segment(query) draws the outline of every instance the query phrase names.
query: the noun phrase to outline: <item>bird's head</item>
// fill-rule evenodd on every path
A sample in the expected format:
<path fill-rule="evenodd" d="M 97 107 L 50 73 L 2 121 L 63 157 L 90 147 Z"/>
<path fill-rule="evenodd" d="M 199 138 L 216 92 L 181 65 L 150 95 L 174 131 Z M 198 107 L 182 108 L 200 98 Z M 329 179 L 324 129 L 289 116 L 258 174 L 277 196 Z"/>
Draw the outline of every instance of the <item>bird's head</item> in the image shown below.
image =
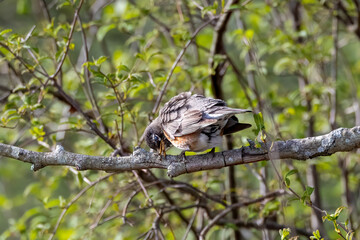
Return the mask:
<path fill-rule="evenodd" d="M 161 127 L 160 119 L 158 118 L 157 118 L 146 128 L 145 133 L 145 140 L 148 146 L 156 151 L 161 154 L 165 153 L 166 149 L 170 147 L 171 145 L 170 141 L 165 136 Z"/>

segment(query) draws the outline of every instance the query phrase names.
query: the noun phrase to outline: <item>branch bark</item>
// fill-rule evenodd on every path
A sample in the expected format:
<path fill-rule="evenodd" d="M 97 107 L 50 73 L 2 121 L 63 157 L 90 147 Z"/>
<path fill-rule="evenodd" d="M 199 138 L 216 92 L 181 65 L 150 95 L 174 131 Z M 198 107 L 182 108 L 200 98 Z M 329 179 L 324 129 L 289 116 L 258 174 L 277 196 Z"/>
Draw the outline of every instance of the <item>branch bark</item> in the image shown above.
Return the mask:
<path fill-rule="evenodd" d="M 167 169 L 168 177 L 175 177 L 187 173 L 221 168 L 234 165 L 246 164 L 261 161 L 265 161 L 269 160 L 269 155 L 276 156 L 278 160 L 285 159 L 305 160 L 314 158 L 320 156 L 328 156 L 338 152 L 349 152 L 360 148 L 360 125 L 352 128 L 339 128 L 325 135 L 300 139 L 294 139 L 283 141 L 270 142 L 260 148 L 256 148 L 254 142 L 249 140 L 250 145 L 237 149 L 221 152 L 204 154 L 191 156 L 187 156 L 184 162 L 182 155 L 167 155 L 165 158 L 137 147 L 132 155 L 124 157 L 114 157 L 92 156 L 68 152 L 58 145 L 55 151 L 45 153 L 32 151 L 10 145 L 0 144 L 0 156 L 7 157 L 32 164 L 32 170 L 35 171 L 47 166 L 72 166 L 79 170 L 100 170 L 113 172 L 157 168 Z M 269 153 L 265 149 L 270 149 Z"/>

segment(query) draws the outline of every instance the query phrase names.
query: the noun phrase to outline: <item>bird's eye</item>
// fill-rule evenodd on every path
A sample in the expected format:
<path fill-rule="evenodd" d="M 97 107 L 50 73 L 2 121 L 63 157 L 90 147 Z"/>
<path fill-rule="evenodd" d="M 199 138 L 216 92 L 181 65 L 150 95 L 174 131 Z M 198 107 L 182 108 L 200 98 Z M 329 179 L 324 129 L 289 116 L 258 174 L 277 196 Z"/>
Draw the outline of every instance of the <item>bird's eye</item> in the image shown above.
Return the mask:
<path fill-rule="evenodd" d="M 155 134 L 152 135 L 154 142 L 160 142 L 161 140 L 159 136 Z"/>

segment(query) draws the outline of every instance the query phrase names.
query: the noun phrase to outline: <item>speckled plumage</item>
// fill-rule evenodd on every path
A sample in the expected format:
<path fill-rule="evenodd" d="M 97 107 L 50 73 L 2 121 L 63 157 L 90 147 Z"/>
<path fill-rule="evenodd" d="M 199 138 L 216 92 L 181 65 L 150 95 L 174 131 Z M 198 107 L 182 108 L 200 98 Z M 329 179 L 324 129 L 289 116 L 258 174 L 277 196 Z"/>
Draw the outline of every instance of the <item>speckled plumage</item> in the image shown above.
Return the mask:
<path fill-rule="evenodd" d="M 145 135 L 146 142 L 151 148 L 156 149 L 157 144 L 154 143 L 154 132 L 162 141 L 170 141 L 176 147 L 182 150 L 200 152 L 218 146 L 222 144 L 222 135 L 228 134 L 245 129 L 251 126 L 250 124 L 238 123 L 237 118 L 233 115 L 252 111 L 243 109 L 229 108 L 223 100 L 217 99 L 207 98 L 201 95 L 195 94 L 193 95 L 189 92 L 183 92 L 169 100 L 160 111 L 159 116 L 147 127 Z"/>

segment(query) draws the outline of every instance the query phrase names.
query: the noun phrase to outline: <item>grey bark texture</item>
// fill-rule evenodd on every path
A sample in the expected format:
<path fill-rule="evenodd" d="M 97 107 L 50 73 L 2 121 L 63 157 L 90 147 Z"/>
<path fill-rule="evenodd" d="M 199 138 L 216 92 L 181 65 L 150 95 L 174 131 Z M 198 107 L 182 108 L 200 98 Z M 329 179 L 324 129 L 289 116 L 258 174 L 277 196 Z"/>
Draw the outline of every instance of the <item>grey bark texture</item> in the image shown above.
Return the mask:
<path fill-rule="evenodd" d="M 64 148 L 58 145 L 55 151 L 45 153 L 32 151 L 17 147 L 0 143 L 0 156 L 6 157 L 33 164 L 31 169 L 35 171 L 47 166 L 72 166 L 79 170 L 100 170 L 113 172 L 155 168 L 167 169 L 168 177 L 175 177 L 187 173 L 222 168 L 227 166 L 245 164 L 261 161 L 286 159 L 305 160 L 321 156 L 328 156 L 338 152 L 348 152 L 360 148 L 360 125 L 352 128 L 339 128 L 325 135 L 300 139 L 295 139 L 284 141 L 267 142 L 263 144 L 261 148 L 256 148 L 253 142 L 249 141 L 250 145 L 237 149 L 220 152 L 189 156 L 183 159 L 182 155 L 169 155 L 162 157 L 156 154 L 137 147 L 134 151 L 132 155 L 124 157 L 115 157 L 93 156 L 73 153 L 65 151 Z"/>

